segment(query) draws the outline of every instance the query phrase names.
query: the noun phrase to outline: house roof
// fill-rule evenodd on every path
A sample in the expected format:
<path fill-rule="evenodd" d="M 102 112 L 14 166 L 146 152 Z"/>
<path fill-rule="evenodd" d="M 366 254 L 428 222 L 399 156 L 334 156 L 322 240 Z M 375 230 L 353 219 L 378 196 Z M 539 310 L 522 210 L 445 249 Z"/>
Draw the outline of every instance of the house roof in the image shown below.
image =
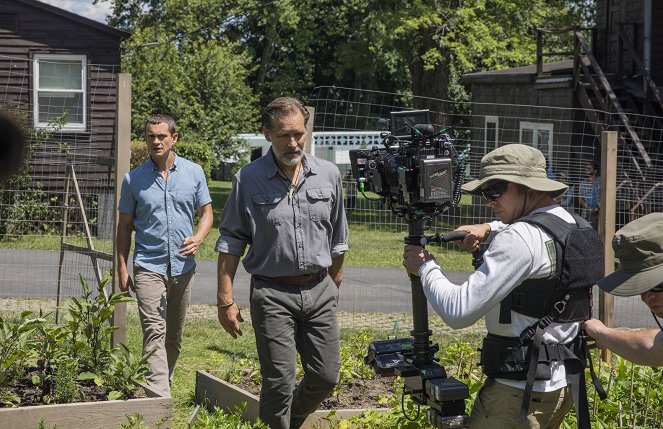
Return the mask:
<path fill-rule="evenodd" d="M 520 67 L 472 73 L 463 75 L 463 80 L 468 83 L 475 83 L 483 81 L 502 80 L 512 80 L 529 79 L 537 74 L 536 64 Z M 543 64 L 543 72 L 550 75 L 566 75 L 572 73 L 573 67 L 573 60 L 565 60 L 563 61 L 551 62 Z"/>
<path fill-rule="evenodd" d="M 58 15 L 62 17 L 105 32 L 120 38 L 128 38 L 132 33 L 106 25 L 85 17 L 78 15 L 55 6 L 50 5 L 36 0 L 13 0 L 13 1 L 33 7 Z"/>

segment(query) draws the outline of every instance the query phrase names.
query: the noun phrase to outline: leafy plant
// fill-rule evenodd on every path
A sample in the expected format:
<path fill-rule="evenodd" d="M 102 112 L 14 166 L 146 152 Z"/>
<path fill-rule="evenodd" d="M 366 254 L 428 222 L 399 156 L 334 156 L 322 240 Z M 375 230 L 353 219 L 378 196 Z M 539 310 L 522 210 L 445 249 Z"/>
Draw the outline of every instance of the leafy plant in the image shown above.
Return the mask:
<path fill-rule="evenodd" d="M 79 368 L 78 361 L 72 358 L 61 358 L 58 362 L 53 379 L 53 398 L 56 403 L 69 403 L 84 399 L 84 395 L 77 381 L 77 376 Z"/>
<path fill-rule="evenodd" d="M 31 334 L 45 323 L 45 319 L 41 318 L 29 318 L 33 313 L 29 311 L 21 313 L 19 321 L 10 324 L 0 317 L 0 387 L 6 387 L 13 383 L 22 372 L 26 360 L 32 356 L 33 352 L 28 346 L 29 339 Z"/>
<path fill-rule="evenodd" d="M 204 408 L 199 411 L 190 427 L 192 429 L 268 429 L 267 425 L 258 419 L 255 423 L 244 421 L 241 416 L 245 413 L 246 406 L 245 402 L 241 407 L 237 407 L 233 413 L 227 413 L 215 407 L 214 411 L 211 413 Z"/>
<path fill-rule="evenodd" d="M 155 352 L 153 351 L 139 358 L 130 351 L 124 344 L 121 344 L 112 351 L 110 360 L 104 374 L 107 385 L 111 390 L 108 396 L 108 400 L 121 399 L 126 399 L 135 392 L 137 384 L 144 382 L 145 376 L 149 370 L 148 358 Z"/>
<path fill-rule="evenodd" d="M 150 429 L 150 427 L 145 421 L 144 417 L 138 413 L 133 414 L 125 416 L 128 421 L 119 424 L 121 429 Z M 165 421 L 158 421 L 160 422 L 155 422 L 154 427 L 157 428 L 161 427 Z"/>
<path fill-rule="evenodd" d="M 80 274 L 81 283 L 83 290 L 83 295 L 79 298 L 72 297 L 68 309 L 69 318 L 68 325 L 72 333 L 71 339 L 74 352 L 78 354 L 86 367 L 97 373 L 101 372 L 102 365 L 106 363 L 102 357 L 108 356 L 107 352 L 110 346 L 110 335 L 117 328 L 110 325 L 110 320 L 117 304 L 129 302 L 134 302 L 134 299 L 122 293 L 106 294 L 105 288 L 110 280 L 108 273 L 98 285 L 95 293 L 89 290 L 86 279 Z"/>

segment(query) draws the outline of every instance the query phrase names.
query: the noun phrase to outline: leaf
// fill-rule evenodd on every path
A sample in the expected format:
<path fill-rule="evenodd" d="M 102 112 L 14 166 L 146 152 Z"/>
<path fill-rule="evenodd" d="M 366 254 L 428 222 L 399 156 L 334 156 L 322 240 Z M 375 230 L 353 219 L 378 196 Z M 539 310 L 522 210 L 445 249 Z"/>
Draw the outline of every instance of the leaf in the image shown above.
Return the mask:
<path fill-rule="evenodd" d="M 124 397 L 123 393 L 119 391 L 111 391 L 108 395 L 108 400 L 114 400 L 123 399 Z"/>
<path fill-rule="evenodd" d="M 97 378 L 98 377 L 97 374 L 90 372 L 83 372 L 78 375 L 77 380 L 83 381 L 88 380 L 93 380 Z"/>

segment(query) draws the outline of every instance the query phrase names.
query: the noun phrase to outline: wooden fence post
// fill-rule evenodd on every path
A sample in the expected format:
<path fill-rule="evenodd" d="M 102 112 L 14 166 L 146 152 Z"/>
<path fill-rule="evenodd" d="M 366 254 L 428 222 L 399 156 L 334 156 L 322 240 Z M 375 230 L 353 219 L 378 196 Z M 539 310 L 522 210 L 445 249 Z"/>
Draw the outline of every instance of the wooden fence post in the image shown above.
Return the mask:
<path fill-rule="evenodd" d="M 615 233 L 616 211 L 616 186 L 618 133 L 614 131 L 603 131 L 601 138 L 601 186 L 599 220 L 599 230 L 605 249 L 604 276 L 613 273 L 615 266 L 615 255 L 612 246 L 612 240 Z M 599 318 L 608 327 L 613 327 L 614 307 L 614 296 L 600 290 L 599 295 Z M 602 359 L 608 363 L 610 359 L 610 350 L 602 350 Z"/>
<path fill-rule="evenodd" d="M 120 73 L 117 78 L 116 121 L 116 127 L 115 134 L 116 138 L 115 177 L 114 225 L 113 232 L 113 259 L 112 263 L 113 271 L 113 293 L 120 292 L 116 266 L 117 262 L 117 251 L 115 241 L 117 230 L 117 211 L 123 178 L 130 168 L 131 117 L 132 78 L 130 74 Z M 124 343 L 126 338 L 126 325 L 127 307 L 125 302 L 116 306 L 112 319 L 112 324 L 118 328 L 112 334 L 111 343 L 113 347 L 120 343 Z"/>

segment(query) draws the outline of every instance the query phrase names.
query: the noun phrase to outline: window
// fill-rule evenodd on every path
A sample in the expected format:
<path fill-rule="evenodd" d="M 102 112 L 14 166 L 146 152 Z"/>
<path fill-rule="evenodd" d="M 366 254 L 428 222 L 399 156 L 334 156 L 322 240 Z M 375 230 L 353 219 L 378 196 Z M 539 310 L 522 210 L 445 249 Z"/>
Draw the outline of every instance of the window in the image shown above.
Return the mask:
<path fill-rule="evenodd" d="M 520 122 L 520 143 L 532 146 L 539 149 L 542 152 L 546 159 L 548 171 L 552 171 L 553 167 L 552 159 L 553 161 L 553 124 L 536 123 L 526 122 Z"/>
<path fill-rule="evenodd" d="M 79 55 L 34 55 L 34 123 L 37 128 L 47 127 L 54 119 L 64 118 L 64 130 L 85 130 L 86 106 L 86 57 Z"/>
<path fill-rule="evenodd" d="M 498 116 L 485 116 L 484 143 L 484 154 L 498 147 Z"/>

